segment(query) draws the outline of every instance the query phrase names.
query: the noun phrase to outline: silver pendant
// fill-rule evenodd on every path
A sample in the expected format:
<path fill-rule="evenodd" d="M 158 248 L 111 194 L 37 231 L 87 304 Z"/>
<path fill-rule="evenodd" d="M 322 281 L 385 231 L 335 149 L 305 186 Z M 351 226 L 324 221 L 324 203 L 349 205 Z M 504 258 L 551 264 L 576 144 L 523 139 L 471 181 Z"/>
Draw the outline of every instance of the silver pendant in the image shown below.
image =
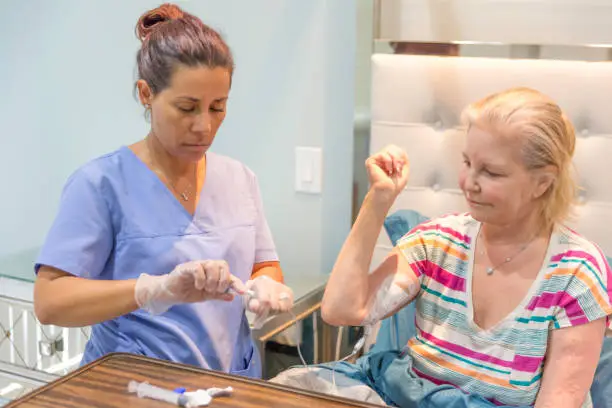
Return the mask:
<path fill-rule="evenodd" d="M 188 201 L 188 195 L 187 197 L 186 193 L 182 192 L 184 193 L 181 193 L 181 197 L 182 197 L 184 201 Z"/>
<path fill-rule="evenodd" d="M 487 267 L 486 270 L 487 275 L 492 275 L 494 271 L 494 268 L 492 267 Z"/>

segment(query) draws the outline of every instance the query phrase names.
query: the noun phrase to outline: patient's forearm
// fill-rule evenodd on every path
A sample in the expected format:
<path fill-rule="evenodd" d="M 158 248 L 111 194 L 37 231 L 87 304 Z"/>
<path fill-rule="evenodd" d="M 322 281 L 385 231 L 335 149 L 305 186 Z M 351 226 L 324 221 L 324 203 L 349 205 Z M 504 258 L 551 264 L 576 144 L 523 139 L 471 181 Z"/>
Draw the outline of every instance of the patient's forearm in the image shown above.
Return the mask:
<path fill-rule="evenodd" d="M 576 326 L 563 328 L 551 331 L 548 345 L 541 386 L 535 404 L 535 408 L 580 408 L 584 401 L 592 384 L 597 365 L 600 357 L 607 322 L 605 318 L 601 318 L 594 321 Z"/>
<path fill-rule="evenodd" d="M 368 284 L 368 274 L 375 245 L 386 215 L 392 205 L 394 197 L 370 191 L 366 196 L 356 221 L 345 242 L 334 266 L 325 292 L 322 304 L 322 316 L 328 323 L 338 325 L 360 325 L 367 313 L 366 309 L 369 295 Z"/>
<path fill-rule="evenodd" d="M 581 408 L 583 405 L 585 397 L 584 393 L 578 393 L 571 391 L 566 392 L 565 390 L 557 390 L 557 393 L 544 396 L 539 396 L 536 401 L 535 408 Z"/>

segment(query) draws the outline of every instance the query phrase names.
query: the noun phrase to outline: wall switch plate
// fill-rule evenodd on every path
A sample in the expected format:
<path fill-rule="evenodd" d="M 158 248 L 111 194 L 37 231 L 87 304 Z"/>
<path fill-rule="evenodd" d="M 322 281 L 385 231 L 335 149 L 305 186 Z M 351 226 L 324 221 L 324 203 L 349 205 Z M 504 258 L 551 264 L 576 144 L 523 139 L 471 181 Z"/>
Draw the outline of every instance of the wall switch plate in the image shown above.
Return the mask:
<path fill-rule="evenodd" d="M 298 192 L 317 194 L 321 193 L 322 177 L 322 152 L 321 148 L 313 147 L 296 147 L 295 154 L 295 162 L 296 166 L 295 173 L 295 190 Z"/>

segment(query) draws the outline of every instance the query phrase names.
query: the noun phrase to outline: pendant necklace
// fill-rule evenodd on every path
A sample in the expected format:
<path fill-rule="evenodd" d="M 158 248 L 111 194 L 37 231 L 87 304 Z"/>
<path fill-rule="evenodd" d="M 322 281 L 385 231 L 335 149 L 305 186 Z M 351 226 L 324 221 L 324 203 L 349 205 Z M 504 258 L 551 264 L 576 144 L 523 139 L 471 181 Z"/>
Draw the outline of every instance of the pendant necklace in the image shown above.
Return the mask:
<path fill-rule="evenodd" d="M 190 197 L 188 193 L 192 187 L 192 184 L 188 181 L 188 185 L 183 191 L 179 191 L 176 187 L 174 183 L 170 178 L 165 175 L 161 168 L 162 167 L 157 164 L 156 160 L 152 160 L 153 162 L 153 169 L 156 174 L 167 181 L 174 193 L 181 197 L 185 201 L 189 201 Z M 197 177 L 198 167 L 196 166 L 195 171 L 196 181 Z"/>
<path fill-rule="evenodd" d="M 489 276 L 493 274 L 495 270 L 506 264 L 510 262 L 517 256 L 521 253 L 533 242 L 535 238 L 525 243 L 527 244 L 522 245 L 516 253 L 509 257 L 507 257 L 500 263 L 496 265 L 486 267 L 486 272 Z M 484 249 L 484 245 L 482 245 L 483 249 L 479 250 L 481 255 L 486 255 L 486 250 Z M 481 244 L 483 244 L 483 240 L 484 239 L 480 238 Z"/>

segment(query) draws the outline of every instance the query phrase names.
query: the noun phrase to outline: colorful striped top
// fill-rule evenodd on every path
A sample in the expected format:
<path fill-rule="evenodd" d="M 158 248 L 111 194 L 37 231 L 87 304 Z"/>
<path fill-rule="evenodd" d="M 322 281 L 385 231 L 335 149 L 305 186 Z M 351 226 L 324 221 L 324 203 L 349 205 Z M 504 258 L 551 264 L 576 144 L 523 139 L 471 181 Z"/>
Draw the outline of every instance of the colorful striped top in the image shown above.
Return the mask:
<path fill-rule="evenodd" d="M 520 406 L 534 404 L 540 385 L 550 330 L 583 324 L 612 314 L 611 295 L 606 286 L 612 272 L 602 253 L 597 246 L 564 226 L 557 226 L 552 234 L 545 263 L 524 300 L 503 320 L 488 330 L 480 329 L 473 321 L 471 282 L 475 243 L 481 224 L 468 214 L 443 217 L 421 224 L 403 237 L 397 244 L 411 265 L 421 284 L 421 290 L 416 299 L 416 336 L 407 343 L 415 374 L 438 384 L 451 384 L 471 394 L 477 394 L 498 405 Z"/>

